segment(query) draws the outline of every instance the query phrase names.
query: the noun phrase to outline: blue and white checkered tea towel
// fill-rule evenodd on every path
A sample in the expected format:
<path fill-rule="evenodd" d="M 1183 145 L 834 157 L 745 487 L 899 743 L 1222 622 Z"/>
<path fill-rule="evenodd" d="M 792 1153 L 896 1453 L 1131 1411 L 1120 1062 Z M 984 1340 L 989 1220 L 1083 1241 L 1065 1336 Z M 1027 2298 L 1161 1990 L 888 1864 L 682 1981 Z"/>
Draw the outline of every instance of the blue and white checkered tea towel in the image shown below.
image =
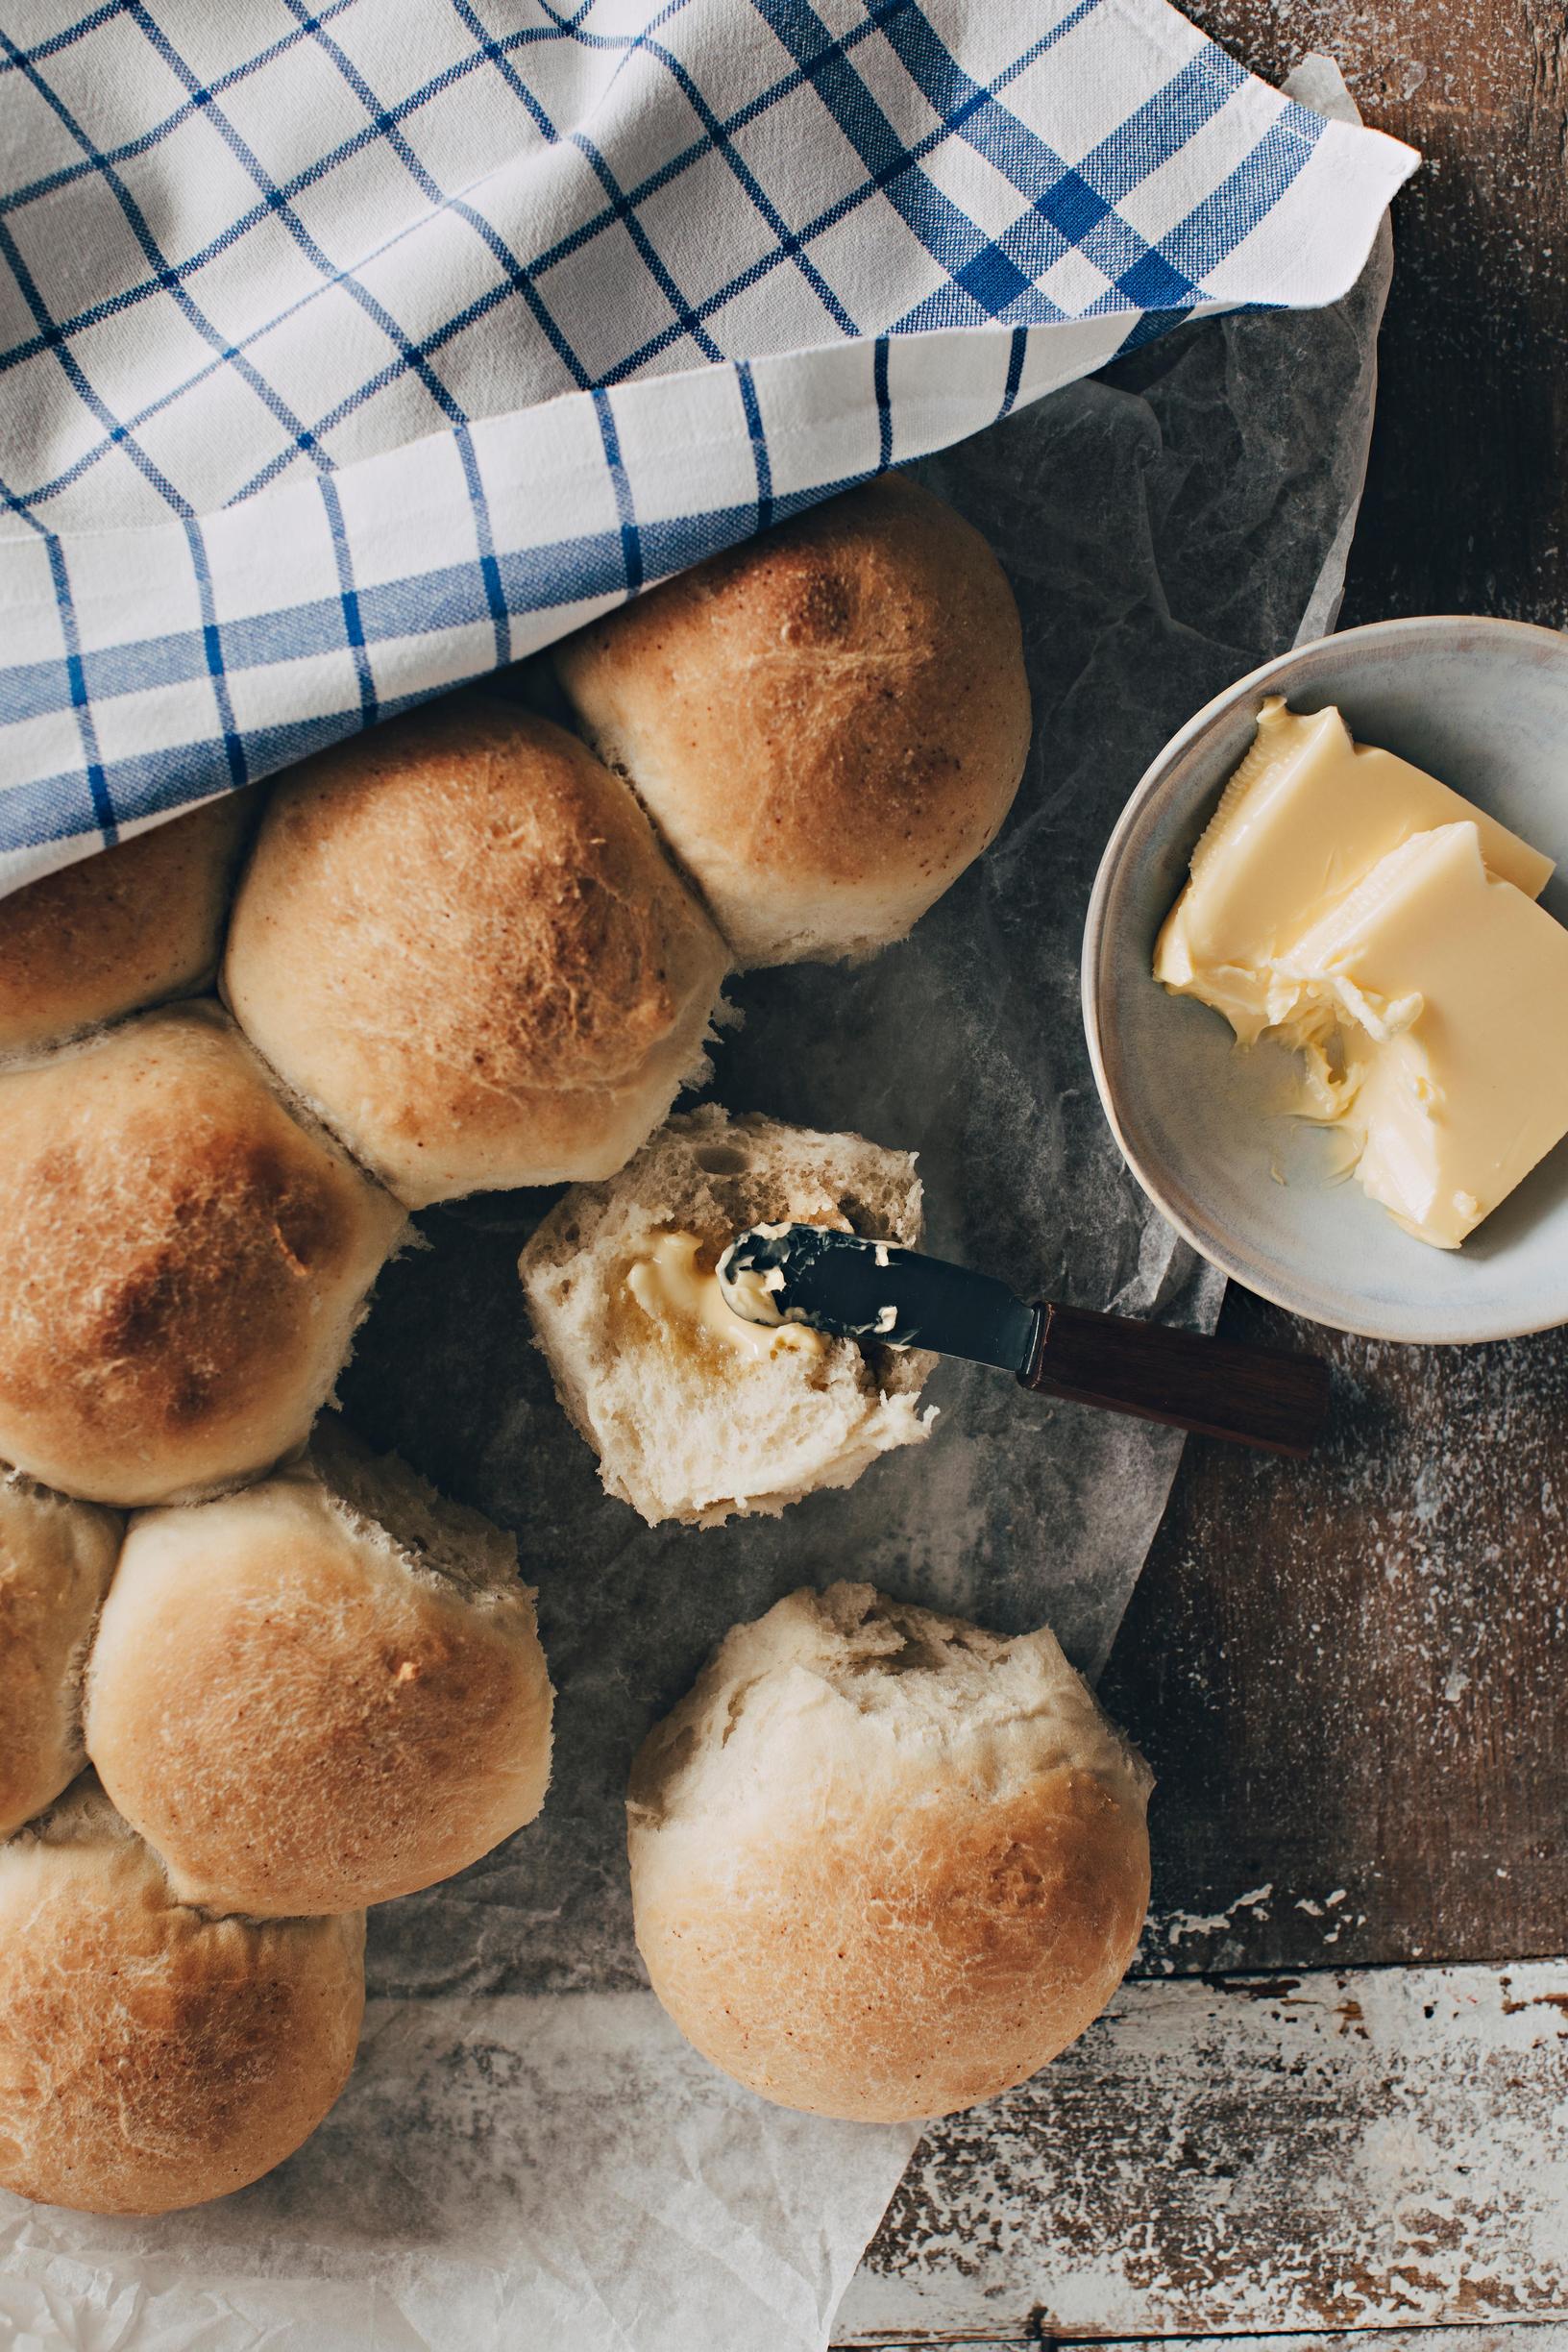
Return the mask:
<path fill-rule="evenodd" d="M 1250 77 L 1160 0 L 0 0 L 0 890 L 548 643 L 630 592 L 880 469 L 953 442 L 1190 313 L 1242 305 L 1325 305 L 1354 281 L 1384 208 L 1416 159 L 1388 137 L 1314 115 Z"/>

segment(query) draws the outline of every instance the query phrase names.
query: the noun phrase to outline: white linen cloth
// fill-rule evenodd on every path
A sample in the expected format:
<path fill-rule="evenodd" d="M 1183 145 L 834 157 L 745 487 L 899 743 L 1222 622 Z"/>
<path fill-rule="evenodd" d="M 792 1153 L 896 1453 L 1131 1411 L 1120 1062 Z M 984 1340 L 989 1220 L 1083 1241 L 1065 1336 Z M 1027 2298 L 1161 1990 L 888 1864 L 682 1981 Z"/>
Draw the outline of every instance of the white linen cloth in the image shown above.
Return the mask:
<path fill-rule="evenodd" d="M 874 471 L 949 444 L 1186 315 L 1241 305 L 1321 306 L 1350 285 L 1413 154 L 1382 135 L 1322 117 L 1251 78 L 1161 0 L 12 0 L 0 41 L 0 880 L 4 889 L 544 644 L 646 584 Z"/>

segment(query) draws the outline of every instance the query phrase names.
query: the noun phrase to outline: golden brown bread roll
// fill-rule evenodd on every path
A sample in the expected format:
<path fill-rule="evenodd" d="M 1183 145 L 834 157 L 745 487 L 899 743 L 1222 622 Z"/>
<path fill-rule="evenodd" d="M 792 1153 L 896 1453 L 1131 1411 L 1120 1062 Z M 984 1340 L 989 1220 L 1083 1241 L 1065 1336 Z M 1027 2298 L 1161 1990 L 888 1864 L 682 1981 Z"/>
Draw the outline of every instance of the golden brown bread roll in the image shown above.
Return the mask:
<path fill-rule="evenodd" d="M 637 1939 L 658 1997 L 696 2047 L 742 2083 L 784 2106 L 861 2120 L 915 2120 L 967 2108 L 1028 2077 L 1084 2030 L 1113 1994 L 1137 1946 L 1148 1896 L 1147 1768 L 1105 1718 L 1047 1630 L 1011 1640 L 883 1597 L 865 1584 L 837 1583 L 821 1595 L 801 1590 L 728 1636 L 687 1698 L 649 1736 L 633 1767 L 627 1808 Z"/>
<path fill-rule="evenodd" d="M 567 731 L 507 703 L 468 696 L 417 712 L 305 762 L 276 789 L 235 901 L 223 990 L 242 1026 L 289 1085 L 398 1196 L 413 1207 L 473 1191 L 604 1175 L 619 1167 L 667 1112 L 679 1087 L 706 1069 L 701 1047 L 728 959 L 723 942 L 669 866 L 633 796 Z"/>
<path fill-rule="evenodd" d="M 516 1543 L 478 1513 L 446 1502 L 393 1457 L 378 1462 L 329 1426 L 312 1446 L 314 1459 L 218 1502 L 136 1515 L 92 1652 L 86 1698 L 86 1750 L 116 1806 L 161 1855 L 177 1897 L 208 1907 L 273 1917 L 355 1909 L 425 1887 L 466 1867 L 538 1814 L 549 1779 L 552 1696 L 529 1591 L 518 1579 Z"/>
<path fill-rule="evenodd" d="M 226 794 L 177 819 L 152 827 L 109 849 L 77 861 L 0 899 L 0 1056 L 28 1053 L 148 1004 L 196 992 L 216 968 L 228 901 L 255 796 L 247 792 Z"/>
<path fill-rule="evenodd" d="M 0 1839 L 9 1835 L 54 1801 L 81 1769 L 84 1758 L 80 1723 L 81 1679 L 89 1639 L 117 1557 L 123 1530 L 117 1514 L 55 1494 L 14 1471 L 0 1470 Z"/>
<path fill-rule="evenodd" d="M 0 1847 L 0 2187 L 34 2200 L 101 2214 L 157 2214 L 220 2197 L 258 2177 L 302 2144 L 338 2096 L 352 2069 L 363 2008 L 363 1917 L 265 1923 L 208 1916 L 175 1902 L 157 1858 L 120 1820 L 88 1775 L 40 1820 Z"/>
<path fill-rule="evenodd" d="M 261 1471 L 304 1439 L 339 1369 L 371 1283 L 404 1227 L 402 1210 L 320 1134 L 306 1130 L 275 1095 L 259 1064 L 215 1005 L 196 1003 L 153 1013 L 0 1078 L 0 1454 L 46 1484 L 84 1498 L 129 1506 L 210 1490 Z"/>
<path fill-rule="evenodd" d="M 1017 609 L 1005 576 L 984 538 L 941 501 L 898 475 L 848 492 L 683 574 L 592 624 L 556 649 L 557 674 L 600 756 L 626 774 L 744 966 L 863 956 L 900 938 L 995 836 L 1018 788 L 1032 723 Z"/>

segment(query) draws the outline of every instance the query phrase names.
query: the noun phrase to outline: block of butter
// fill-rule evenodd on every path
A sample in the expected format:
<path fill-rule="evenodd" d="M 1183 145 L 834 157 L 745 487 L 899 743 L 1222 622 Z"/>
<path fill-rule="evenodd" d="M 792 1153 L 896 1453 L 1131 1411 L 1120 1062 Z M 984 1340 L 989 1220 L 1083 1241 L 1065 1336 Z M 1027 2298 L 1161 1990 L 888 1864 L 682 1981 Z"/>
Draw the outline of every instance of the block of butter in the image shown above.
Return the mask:
<path fill-rule="evenodd" d="M 1358 1180 L 1409 1234 L 1434 1246 L 1455 1249 L 1568 1132 L 1568 932 L 1533 901 L 1552 872 L 1551 862 L 1447 787 L 1389 754 L 1354 746 L 1336 711 L 1299 719 L 1277 701 L 1263 705 L 1257 738 L 1194 854 L 1190 880 L 1160 934 L 1155 976 L 1224 1013 L 1244 1044 L 1266 1032 L 1306 1058 L 1297 1114 L 1340 1128 L 1352 1145 Z"/>
<path fill-rule="evenodd" d="M 1227 786 L 1221 803 L 1193 852 L 1190 878 L 1158 938 L 1154 974 L 1173 992 L 1193 994 L 1226 1015 L 1242 1042 L 1251 1043 L 1275 1018 L 1268 996 L 1273 963 L 1284 948 L 1346 896 L 1381 858 L 1418 832 L 1465 819 L 1476 824 L 1488 870 L 1536 898 L 1553 872 L 1553 862 L 1438 780 L 1386 751 L 1354 743 L 1337 709 L 1302 717 L 1289 711 L 1280 697 L 1262 702 L 1254 743 Z"/>
<path fill-rule="evenodd" d="M 1342 1120 L 1358 1148 L 1357 1174 L 1365 1190 L 1418 1238 L 1456 1248 L 1568 1131 L 1568 931 L 1517 888 L 1487 873 L 1477 823 L 1466 821 L 1420 833 L 1380 861 L 1357 889 L 1285 953 L 1280 979 L 1300 990 L 1303 1008 L 1333 1009 L 1343 1067 L 1331 1073 L 1320 1115 Z"/>

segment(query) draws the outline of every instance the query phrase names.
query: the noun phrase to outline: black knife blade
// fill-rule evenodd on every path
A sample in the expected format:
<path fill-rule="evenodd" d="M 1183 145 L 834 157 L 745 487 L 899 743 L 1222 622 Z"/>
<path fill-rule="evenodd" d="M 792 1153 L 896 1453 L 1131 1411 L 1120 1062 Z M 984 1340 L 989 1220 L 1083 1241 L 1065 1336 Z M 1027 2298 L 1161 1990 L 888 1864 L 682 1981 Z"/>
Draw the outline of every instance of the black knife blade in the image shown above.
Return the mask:
<path fill-rule="evenodd" d="M 827 1228 L 799 1223 L 759 1226 L 738 1237 L 720 1257 L 716 1273 L 731 1310 L 752 1322 L 798 1321 L 834 1335 L 897 1348 L 920 1347 L 997 1366 L 1021 1376 L 1031 1361 L 1039 1314 L 999 1281 L 898 1245 Z"/>
<path fill-rule="evenodd" d="M 1007 1369 L 1031 1391 L 1127 1413 L 1299 1458 L 1310 1453 L 1326 1417 L 1331 1393 L 1327 1366 L 1314 1357 L 1255 1348 L 1138 1320 L 1046 1301 L 1027 1303 L 995 1279 L 895 1244 L 801 1222 L 755 1226 L 729 1244 L 717 1264 L 721 1291 L 732 1311 L 757 1323 L 798 1322 L 839 1337 L 897 1348 L 918 1346 Z"/>

